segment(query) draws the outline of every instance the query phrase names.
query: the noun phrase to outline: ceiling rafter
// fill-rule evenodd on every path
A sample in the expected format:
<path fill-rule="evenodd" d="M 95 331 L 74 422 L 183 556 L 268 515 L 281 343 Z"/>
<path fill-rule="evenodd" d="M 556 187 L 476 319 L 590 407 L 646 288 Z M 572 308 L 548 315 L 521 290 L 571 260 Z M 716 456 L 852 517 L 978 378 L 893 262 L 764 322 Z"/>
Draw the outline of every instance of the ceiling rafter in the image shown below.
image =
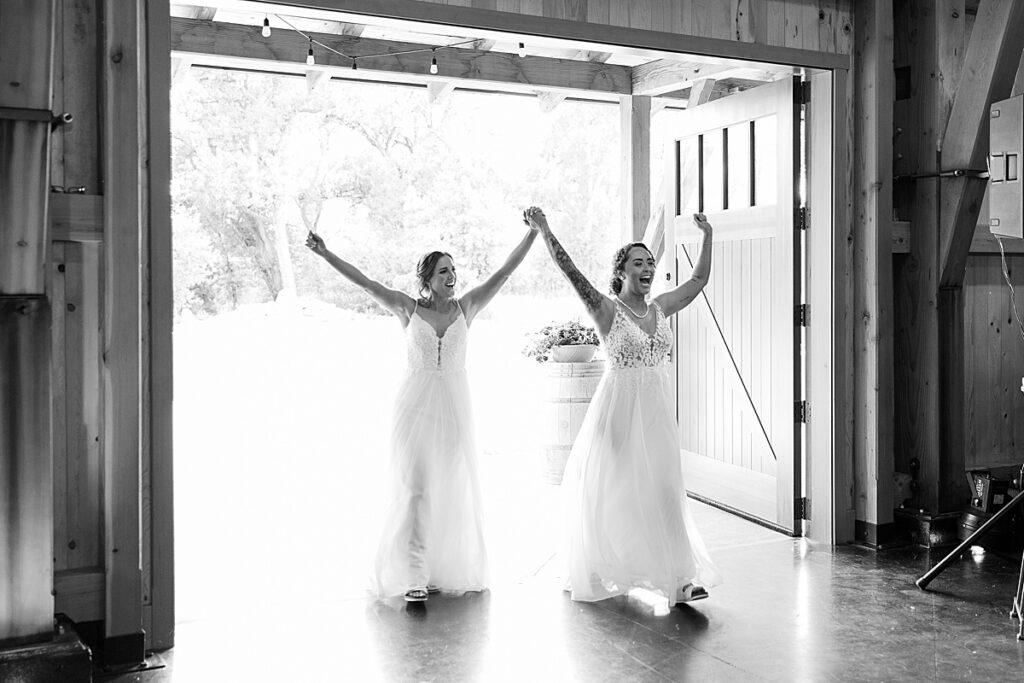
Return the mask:
<path fill-rule="evenodd" d="M 461 48 L 443 48 L 435 53 L 441 73 L 448 78 L 459 78 L 478 84 L 492 83 L 513 87 L 560 89 L 629 95 L 631 88 L 630 68 L 594 62 L 528 56 L 523 59 L 509 54 Z M 308 41 L 293 31 L 274 31 L 269 38 L 263 38 L 257 26 L 204 21 L 175 17 L 171 21 L 171 47 L 173 51 L 187 54 L 194 64 L 217 63 L 219 58 L 279 64 L 304 64 Z M 313 39 L 345 54 L 356 57 L 360 72 L 382 72 L 420 77 L 425 75 L 429 57 L 424 57 L 435 45 L 385 41 L 345 35 L 311 33 Z M 318 67 L 351 68 L 351 61 L 321 48 L 315 51 Z M 423 49 L 421 54 L 390 54 Z"/>

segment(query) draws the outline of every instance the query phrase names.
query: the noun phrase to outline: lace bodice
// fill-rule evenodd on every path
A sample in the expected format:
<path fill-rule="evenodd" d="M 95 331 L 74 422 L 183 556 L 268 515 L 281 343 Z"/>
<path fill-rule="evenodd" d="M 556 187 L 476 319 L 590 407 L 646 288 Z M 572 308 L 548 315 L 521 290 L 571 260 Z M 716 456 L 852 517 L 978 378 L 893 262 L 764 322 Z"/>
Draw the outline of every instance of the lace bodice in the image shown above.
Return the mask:
<path fill-rule="evenodd" d="M 438 337 L 432 325 L 415 310 L 406 329 L 407 364 L 410 371 L 435 371 L 443 373 L 465 370 L 465 366 L 468 330 L 464 313 L 460 312 L 459 316 L 449 326 L 442 337 Z"/>
<path fill-rule="evenodd" d="M 654 335 L 648 335 L 618 304 L 611 327 L 604 340 L 607 358 L 612 368 L 629 368 L 660 367 L 670 363 L 672 346 L 674 340 L 670 324 L 657 304 L 651 303 L 650 307 L 657 319 L 656 329 Z"/>

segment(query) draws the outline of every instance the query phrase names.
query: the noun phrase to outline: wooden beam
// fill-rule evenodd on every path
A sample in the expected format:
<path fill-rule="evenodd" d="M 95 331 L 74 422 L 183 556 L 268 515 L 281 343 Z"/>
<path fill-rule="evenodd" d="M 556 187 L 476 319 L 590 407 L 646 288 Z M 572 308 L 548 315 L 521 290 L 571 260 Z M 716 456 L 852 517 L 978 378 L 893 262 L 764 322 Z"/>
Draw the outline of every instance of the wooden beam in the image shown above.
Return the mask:
<path fill-rule="evenodd" d="M 541 91 L 537 93 L 539 108 L 542 113 L 549 113 L 555 109 L 560 103 L 566 99 L 568 93 L 562 92 Z"/>
<path fill-rule="evenodd" d="M 695 82 L 690 89 L 687 105 L 688 109 L 704 104 L 710 101 L 714 92 L 716 83 L 715 79 L 704 78 Z"/>
<path fill-rule="evenodd" d="M 891 223 L 893 206 L 892 167 L 892 146 L 885 141 L 892 140 L 895 79 L 892 67 L 894 42 L 892 0 L 881 0 L 865 5 L 855 15 L 855 28 L 854 115 L 854 209 L 853 214 L 855 335 L 854 344 L 854 484 L 858 540 L 876 546 L 893 532 L 893 476 L 894 472 L 893 297 L 891 241 L 886 232 Z"/>
<path fill-rule="evenodd" d="M 530 86 L 620 94 L 631 93 L 630 74 L 627 67 L 574 60 L 537 57 L 520 58 L 508 54 L 459 48 L 446 48 L 435 52 L 440 72 L 446 77 L 513 86 Z M 204 22 L 174 17 L 171 22 L 171 50 L 191 55 L 194 63 L 208 63 L 215 56 L 251 61 L 252 67 L 280 71 L 280 64 L 304 64 L 309 41 L 292 31 L 274 31 L 270 38 L 263 38 L 258 27 L 243 25 Z M 430 61 L 430 49 L 435 46 L 323 34 L 311 34 L 314 39 L 344 54 L 357 57 L 359 72 L 382 72 L 418 77 L 425 75 Z M 351 69 L 351 60 L 322 49 L 315 53 L 319 66 Z M 410 50 L 426 50 L 415 54 L 392 54 Z"/>
<path fill-rule="evenodd" d="M 976 227 L 969 249 L 970 256 L 1000 254 L 999 243 L 992 234 L 989 226 L 980 222 Z M 908 221 L 893 221 L 891 225 L 891 242 L 893 254 L 903 254 L 910 253 L 913 231 L 912 224 Z M 1024 240 L 1014 239 L 1003 239 L 1003 249 L 1006 254 L 1024 254 Z"/>
<path fill-rule="evenodd" d="M 443 105 L 451 95 L 455 88 L 455 83 L 450 81 L 432 81 L 427 84 L 428 96 L 428 101 L 430 105 Z"/>
<path fill-rule="evenodd" d="M 953 98 L 951 111 L 941 143 L 941 170 L 969 169 L 982 170 L 988 147 L 989 109 L 992 102 L 1007 97 L 1012 89 L 1024 43 L 1024 0 L 986 0 L 979 5 L 979 13 L 972 32 L 963 67 L 963 76 Z M 969 250 L 987 183 L 984 178 L 966 177 L 942 179 L 940 218 L 940 261 L 941 267 L 940 288 L 958 287 L 962 284 Z"/>
<path fill-rule="evenodd" d="M 577 52 L 576 58 L 584 61 L 588 61 L 598 63 L 604 63 L 608 61 L 613 54 L 607 52 L 583 51 Z"/>
<path fill-rule="evenodd" d="M 328 11 L 337 13 L 346 21 L 360 21 L 364 15 L 372 16 L 379 25 L 391 24 L 408 27 L 411 21 L 460 27 L 483 37 L 503 38 L 510 34 L 531 36 L 533 42 L 545 42 L 571 40 L 587 43 L 586 50 L 603 51 L 607 45 L 628 46 L 629 53 L 642 56 L 654 52 L 681 53 L 737 60 L 821 68 L 850 68 L 849 53 L 830 53 L 809 49 L 783 47 L 762 42 L 741 42 L 730 36 L 710 38 L 689 34 L 682 45 L 679 33 L 666 24 L 659 31 L 590 21 L 583 22 L 544 16 L 544 12 L 518 13 L 488 9 L 485 2 L 457 1 L 447 5 L 419 0 L 303 0 L 302 10 L 312 12 Z M 208 0 L 208 5 L 219 6 L 237 4 L 236 0 Z M 296 12 L 294 7 L 271 4 L 267 7 L 279 7 L 282 13 Z M 611 3 L 613 11 L 626 9 L 629 3 Z M 539 0 L 530 0 L 539 8 Z"/>
<path fill-rule="evenodd" d="M 1024 51 L 1022 51 L 1016 73 L 1013 86 L 1010 95 L 1012 97 L 1024 93 Z"/>
<path fill-rule="evenodd" d="M 945 125 L 949 102 L 943 99 L 937 83 L 945 77 L 940 71 L 937 53 L 939 20 L 934 3 L 895 3 L 899 16 L 898 48 L 906 52 L 906 63 L 913 69 L 909 84 L 910 101 L 896 111 L 907 119 L 897 123 L 914 142 L 907 147 L 903 162 L 904 173 L 923 176 L 899 187 L 902 203 L 909 208 L 912 222 L 920 228 L 920 237 L 912 242 L 910 254 L 894 272 L 896 338 L 894 363 L 896 388 L 895 397 L 897 470 L 909 473 L 915 461 L 919 466 L 913 506 L 929 515 L 947 511 L 940 510 L 939 487 L 941 475 L 938 424 L 940 419 L 938 325 L 938 214 L 939 192 L 937 179 L 931 176 L 939 171 L 936 151 L 941 130 Z"/>
<path fill-rule="evenodd" d="M 140 485 L 141 375 L 141 232 L 148 223 L 143 214 L 142 188 L 146 186 L 143 146 L 144 134 L 138 103 L 142 101 L 145 60 L 140 43 L 145 14 L 144 0 L 103 0 L 104 159 L 105 313 L 103 352 L 104 406 L 104 565 L 106 569 L 105 634 L 109 648 L 116 646 L 124 662 L 142 660 L 144 643 L 142 616 L 142 589 L 140 533 L 141 495 Z"/>
<path fill-rule="evenodd" d="M 218 11 L 216 7 L 172 4 L 170 8 L 171 13 L 175 16 L 206 21 L 213 21 Z"/>
<path fill-rule="evenodd" d="M 729 66 L 661 59 L 643 64 L 633 68 L 631 80 L 633 94 L 638 95 L 656 96 L 690 87 L 694 82 L 726 70 Z"/>
<path fill-rule="evenodd" d="M 173 307 L 171 196 L 170 84 L 168 80 L 169 44 L 169 16 L 166 0 L 148 0 L 149 16 L 146 23 L 148 86 L 146 102 L 148 157 L 148 249 L 144 259 L 148 266 L 149 296 L 148 342 L 149 346 L 149 389 L 146 396 L 149 419 L 150 496 L 148 501 L 150 545 L 147 560 L 151 568 L 148 588 L 149 606 L 143 609 L 147 649 L 161 650 L 174 647 L 175 623 L 174 498 L 173 425 L 172 421 L 173 351 L 172 339 Z"/>
<path fill-rule="evenodd" d="M 620 165 L 622 201 L 621 232 L 624 243 L 642 240 L 650 215 L 650 118 L 651 98 L 642 96 L 620 98 L 621 161 Z"/>
<path fill-rule="evenodd" d="M 322 88 L 331 78 L 330 72 L 318 69 L 306 69 L 306 78 L 307 92 L 314 92 Z"/>
<path fill-rule="evenodd" d="M 173 83 L 178 83 L 185 79 L 189 74 L 192 66 L 192 60 L 188 57 L 180 54 L 171 57 L 171 79 Z"/>

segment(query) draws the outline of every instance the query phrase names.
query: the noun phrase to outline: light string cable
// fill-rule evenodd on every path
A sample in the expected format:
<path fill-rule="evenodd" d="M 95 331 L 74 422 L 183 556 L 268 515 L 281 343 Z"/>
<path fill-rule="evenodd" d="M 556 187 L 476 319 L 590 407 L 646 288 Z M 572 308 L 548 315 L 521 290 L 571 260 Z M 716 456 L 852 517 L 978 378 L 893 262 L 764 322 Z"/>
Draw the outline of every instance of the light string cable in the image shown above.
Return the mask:
<path fill-rule="evenodd" d="M 1009 289 L 1011 306 L 1023 341 L 1024 339 L 1024 325 L 1018 312 L 1015 297 L 1015 291 L 1011 281 L 1002 240 L 999 235 L 993 235 L 999 244 L 1001 260 L 1002 270 L 1003 275 Z"/>
<path fill-rule="evenodd" d="M 478 39 L 471 39 L 446 45 L 400 51 L 360 55 L 349 55 L 323 43 L 313 38 L 311 34 L 304 32 L 280 15 L 274 14 L 276 18 L 307 40 L 311 51 L 313 44 L 351 61 L 353 70 L 357 68 L 357 60 L 379 57 L 387 57 L 430 52 L 436 55 L 437 51 L 469 44 L 476 43 Z M 432 56 L 431 73 L 435 73 L 436 57 Z"/>

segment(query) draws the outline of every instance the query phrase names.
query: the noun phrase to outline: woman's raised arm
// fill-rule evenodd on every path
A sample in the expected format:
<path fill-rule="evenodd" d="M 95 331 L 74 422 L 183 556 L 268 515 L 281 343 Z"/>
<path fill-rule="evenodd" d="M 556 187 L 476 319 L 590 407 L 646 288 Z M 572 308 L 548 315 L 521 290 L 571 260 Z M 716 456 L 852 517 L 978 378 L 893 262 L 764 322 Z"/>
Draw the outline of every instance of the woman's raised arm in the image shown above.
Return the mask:
<path fill-rule="evenodd" d="M 344 277 L 367 292 L 371 297 L 392 313 L 401 319 L 403 325 L 407 324 L 415 305 L 415 301 L 405 293 L 387 287 L 381 283 L 368 277 L 357 268 L 332 252 L 327 248 L 323 239 L 311 231 L 306 238 L 306 246 L 326 261 Z"/>
<path fill-rule="evenodd" d="M 693 221 L 703 234 L 702 245 L 696 262 L 692 270 L 690 278 L 675 288 L 656 297 L 655 301 L 659 304 L 665 316 L 670 316 L 684 308 L 692 302 L 708 283 L 711 269 L 712 257 L 712 228 L 703 213 L 694 213 Z"/>
<path fill-rule="evenodd" d="M 539 230 L 547 246 L 550 255 L 564 276 L 573 287 L 603 337 L 610 330 L 615 311 L 615 305 L 608 297 L 600 293 L 578 269 L 568 254 L 554 235 L 549 226 L 542 210 L 532 206 L 525 214 L 526 221 Z"/>

